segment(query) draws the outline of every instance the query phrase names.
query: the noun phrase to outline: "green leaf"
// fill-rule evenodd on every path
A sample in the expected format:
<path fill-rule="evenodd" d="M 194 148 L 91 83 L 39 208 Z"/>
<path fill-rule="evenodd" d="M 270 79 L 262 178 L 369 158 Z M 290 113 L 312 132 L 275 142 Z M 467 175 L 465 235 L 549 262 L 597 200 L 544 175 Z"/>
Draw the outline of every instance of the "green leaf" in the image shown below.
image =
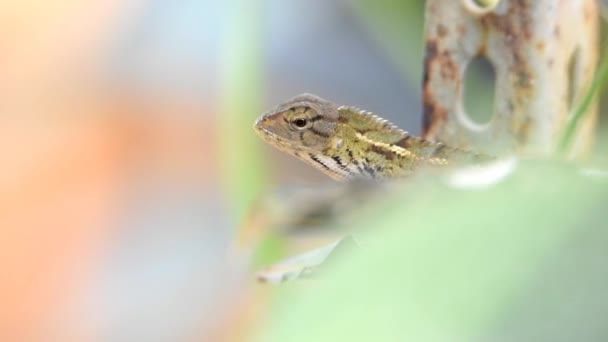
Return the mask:
<path fill-rule="evenodd" d="M 311 287 L 287 287 L 276 294 L 270 318 L 258 335 L 257 341 L 460 341 L 483 340 L 520 340 L 553 341 L 558 336 L 585 335 L 597 314 L 608 311 L 608 299 L 603 286 L 608 280 L 604 262 L 608 259 L 608 253 L 604 247 L 608 242 L 607 221 L 608 181 L 585 176 L 571 166 L 538 162 L 526 162 L 499 184 L 485 189 L 453 189 L 442 178 L 417 179 L 376 204 L 376 211 L 358 218 L 352 229 L 371 230 L 377 235 L 367 247 L 345 255 Z M 608 330 L 590 331 L 597 341 L 608 338 Z M 588 248 L 590 240 L 595 244 L 592 253 Z"/>

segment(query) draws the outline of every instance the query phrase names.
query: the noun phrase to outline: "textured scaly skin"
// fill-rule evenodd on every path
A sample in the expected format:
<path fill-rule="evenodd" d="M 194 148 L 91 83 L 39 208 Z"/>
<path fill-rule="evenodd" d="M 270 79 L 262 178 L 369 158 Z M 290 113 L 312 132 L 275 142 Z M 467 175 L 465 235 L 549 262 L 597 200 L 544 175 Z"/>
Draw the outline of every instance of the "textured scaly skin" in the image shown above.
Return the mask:
<path fill-rule="evenodd" d="M 491 157 L 451 147 L 441 143 L 433 142 L 413 136 L 371 113 L 353 107 L 339 106 L 311 94 L 302 94 L 280 105 L 259 117 L 254 126 L 255 131 L 266 141 L 277 148 L 302 159 L 338 181 L 356 178 L 390 178 L 406 176 L 421 167 L 442 167 L 448 165 L 465 165 L 491 160 Z"/>

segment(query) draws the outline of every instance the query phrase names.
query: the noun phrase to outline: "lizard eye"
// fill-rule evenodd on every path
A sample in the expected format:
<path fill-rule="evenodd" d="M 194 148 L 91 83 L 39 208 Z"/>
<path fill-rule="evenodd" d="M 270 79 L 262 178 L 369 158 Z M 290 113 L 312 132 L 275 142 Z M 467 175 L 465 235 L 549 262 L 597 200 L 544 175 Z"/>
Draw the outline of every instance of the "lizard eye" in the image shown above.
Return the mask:
<path fill-rule="evenodd" d="M 308 128 L 310 123 L 310 121 L 305 117 L 296 117 L 298 118 L 294 118 L 291 123 L 294 128 L 298 130 L 302 130 Z"/>
<path fill-rule="evenodd" d="M 307 120 L 299 118 L 301 119 L 296 119 L 294 122 L 294 123 L 297 127 L 301 128 L 305 127 L 306 123 L 306 121 Z"/>

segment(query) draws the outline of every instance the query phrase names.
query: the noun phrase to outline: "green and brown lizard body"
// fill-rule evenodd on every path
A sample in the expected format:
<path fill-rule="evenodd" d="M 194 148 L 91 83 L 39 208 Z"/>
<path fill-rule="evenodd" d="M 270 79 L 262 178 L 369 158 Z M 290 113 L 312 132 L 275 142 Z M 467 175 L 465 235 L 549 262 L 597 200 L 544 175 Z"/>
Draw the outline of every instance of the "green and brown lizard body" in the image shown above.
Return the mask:
<path fill-rule="evenodd" d="M 339 106 L 313 95 L 302 94 L 280 105 L 258 118 L 254 127 L 257 133 L 266 141 L 272 145 L 307 162 L 338 181 L 356 178 L 391 178 L 409 175 L 417 169 L 423 167 L 442 167 L 448 165 L 464 165 L 493 159 L 480 154 L 448 146 L 442 143 L 429 141 L 409 134 L 383 119 L 371 113 L 353 107 Z"/>

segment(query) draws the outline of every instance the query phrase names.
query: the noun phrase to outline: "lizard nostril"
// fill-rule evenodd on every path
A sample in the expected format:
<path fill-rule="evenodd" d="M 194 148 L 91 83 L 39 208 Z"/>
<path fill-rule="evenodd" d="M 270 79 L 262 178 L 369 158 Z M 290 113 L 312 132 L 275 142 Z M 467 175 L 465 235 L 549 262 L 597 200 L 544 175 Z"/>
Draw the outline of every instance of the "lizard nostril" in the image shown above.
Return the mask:
<path fill-rule="evenodd" d="M 255 127 L 259 127 L 262 123 L 263 124 L 268 120 L 264 117 L 259 117 L 255 122 Z"/>
<path fill-rule="evenodd" d="M 261 126 L 261 122 L 262 120 L 263 119 L 259 118 L 254 122 L 253 128 L 256 130 L 259 130 Z"/>

